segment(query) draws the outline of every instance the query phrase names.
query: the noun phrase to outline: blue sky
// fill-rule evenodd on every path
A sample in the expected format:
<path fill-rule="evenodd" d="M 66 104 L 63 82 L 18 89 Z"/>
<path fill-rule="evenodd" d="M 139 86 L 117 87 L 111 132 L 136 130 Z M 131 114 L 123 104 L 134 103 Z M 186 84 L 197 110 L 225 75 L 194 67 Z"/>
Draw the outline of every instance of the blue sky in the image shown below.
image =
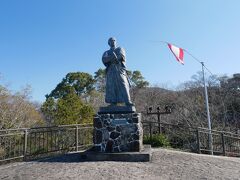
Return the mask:
<path fill-rule="evenodd" d="M 33 90 L 32 99 L 43 102 L 45 98 L 45 94 L 50 93 L 68 72 L 82 71 L 92 74 L 98 69 L 104 67 L 101 61 L 102 53 L 108 48 L 107 41 L 110 36 L 116 37 L 119 45 L 125 48 L 127 55 L 127 67 L 131 70 L 140 70 L 145 78 L 152 84 L 167 85 L 173 87 L 180 83 L 190 79 L 192 75 L 201 70 L 201 65 L 186 54 L 184 66 L 177 62 L 166 45 L 155 41 L 168 41 L 186 49 L 205 63 L 212 73 L 219 75 L 225 74 L 231 75 L 240 71 L 240 61 L 239 57 L 240 47 L 240 10 L 240 0 L 204 0 L 200 1 L 186 0 L 115 0 L 32 0 L 1 0 L 0 5 L 0 73 L 4 78 L 0 80 L 1 84 L 8 83 L 14 92 L 27 84 L 31 85 Z"/>

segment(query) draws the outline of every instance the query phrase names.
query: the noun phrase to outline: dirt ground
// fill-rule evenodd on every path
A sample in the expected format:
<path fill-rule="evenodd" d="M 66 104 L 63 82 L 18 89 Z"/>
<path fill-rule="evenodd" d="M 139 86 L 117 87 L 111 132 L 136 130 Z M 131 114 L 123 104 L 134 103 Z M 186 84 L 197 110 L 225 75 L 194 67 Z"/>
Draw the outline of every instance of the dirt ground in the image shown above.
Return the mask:
<path fill-rule="evenodd" d="M 0 179 L 9 180 L 7 179 L 22 180 L 33 180 L 37 179 L 42 180 L 53 180 L 57 179 L 62 180 L 72 179 L 87 180 L 137 180 L 141 179 L 150 180 L 172 180 L 179 179 L 186 180 L 199 179 L 203 180 L 208 179 L 215 179 L 240 180 L 240 158 L 222 157 L 196 154 L 164 149 L 152 149 L 153 153 L 152 162 L 140 162 L 142 163 L 130 162 L 82 162 L 78 160 L 78 154 L 70 154 L 47 159 L 39 161 L 23 162 L 14 163 L 0 166 Z"/>

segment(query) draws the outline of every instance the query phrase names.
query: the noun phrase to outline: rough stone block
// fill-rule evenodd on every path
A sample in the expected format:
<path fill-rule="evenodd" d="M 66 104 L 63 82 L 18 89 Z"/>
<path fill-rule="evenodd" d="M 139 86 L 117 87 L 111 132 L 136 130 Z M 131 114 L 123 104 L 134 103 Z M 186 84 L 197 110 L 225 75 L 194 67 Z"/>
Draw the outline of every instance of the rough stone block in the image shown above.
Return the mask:
<path fill-rule="evenodd" d="M 143 132 L 141 122 L 141 114 L 137 113 L 116 114 L 112 113 L 113 114 L 98 114 L 94 119 L 94 143 L 97 148 L 93 149 L 97 152 L 137 152 L 141 151 L 143 144 L 142 145 L 143 136 Z M 101 146 L 101 148 L 98 147 Z"/>

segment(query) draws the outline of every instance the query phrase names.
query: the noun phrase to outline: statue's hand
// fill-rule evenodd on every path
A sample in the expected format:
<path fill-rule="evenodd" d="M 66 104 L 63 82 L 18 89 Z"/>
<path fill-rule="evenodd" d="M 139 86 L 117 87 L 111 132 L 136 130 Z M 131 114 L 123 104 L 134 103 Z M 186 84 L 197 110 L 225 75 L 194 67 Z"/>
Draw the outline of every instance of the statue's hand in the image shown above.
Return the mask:
<path fill-rule="evenodd" d="M 109 52 L 105 52 L 102 57 L 102 61 L 103 63 L 107 68 L 111 63 L 111 59 L 108 53 Z"/>
<path fill-rule="evenodd" d="M 112 51 L 113 52 L 105 52 L 103 55 L 102 60 L 104 64 L 112 63 L 117 64 L 119 62 L 117 57 L 116 53 Z"/>

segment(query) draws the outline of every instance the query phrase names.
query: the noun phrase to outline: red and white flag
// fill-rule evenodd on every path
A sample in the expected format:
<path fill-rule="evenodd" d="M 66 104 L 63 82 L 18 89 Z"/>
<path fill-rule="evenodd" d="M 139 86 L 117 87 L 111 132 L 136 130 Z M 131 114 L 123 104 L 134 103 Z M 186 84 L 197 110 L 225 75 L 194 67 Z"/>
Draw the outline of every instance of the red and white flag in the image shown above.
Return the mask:
<path fill-rule="evenodd" d="M 178 62 L 179 61 L 181 64 L 184 64 L 183 57 L 184 57 L 184 53 L 182 48 L 180 48 L 168 43 L 168 46 L 176 58 Z"/>

